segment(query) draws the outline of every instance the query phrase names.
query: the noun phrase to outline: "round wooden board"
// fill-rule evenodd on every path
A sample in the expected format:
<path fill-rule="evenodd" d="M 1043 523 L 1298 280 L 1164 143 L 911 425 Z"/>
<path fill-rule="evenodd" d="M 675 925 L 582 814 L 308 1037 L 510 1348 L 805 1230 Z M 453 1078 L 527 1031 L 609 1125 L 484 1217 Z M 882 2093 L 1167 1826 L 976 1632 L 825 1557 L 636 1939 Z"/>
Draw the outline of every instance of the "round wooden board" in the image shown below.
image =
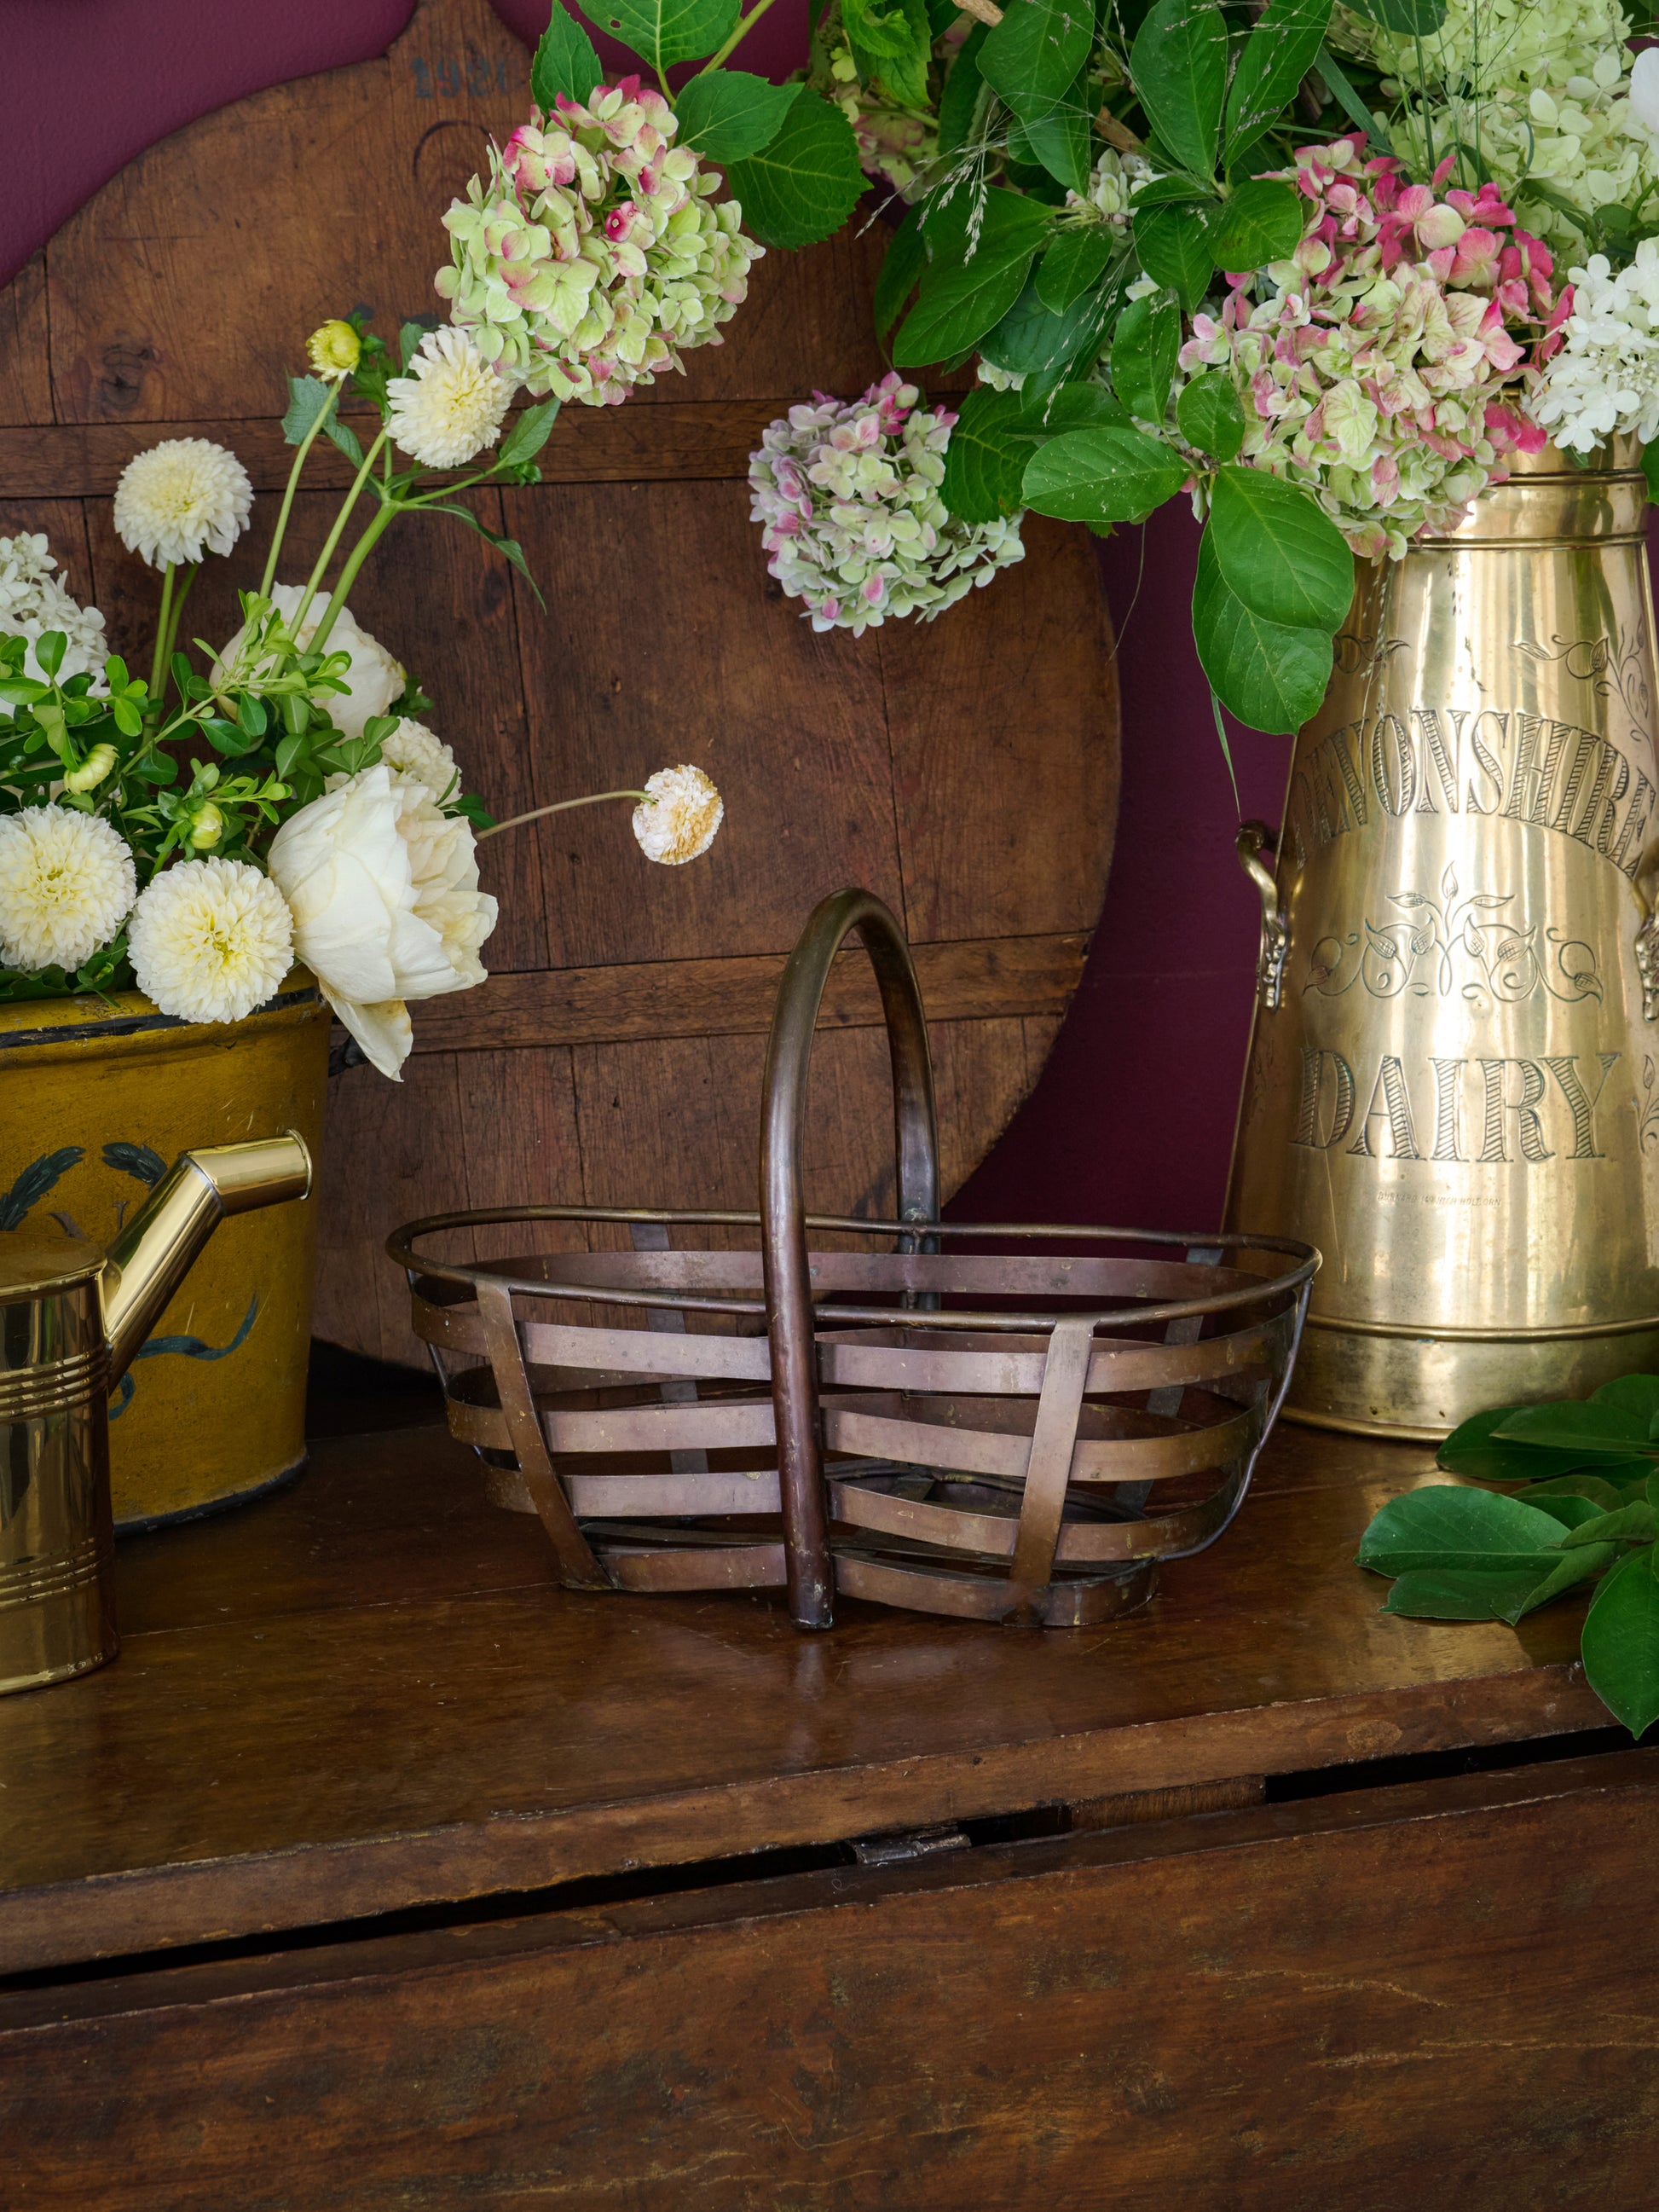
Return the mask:
<path fill-rule="evenodd" d="M 444 518 L 399 525 L 353 588 L 353 612 L 420 676 L 466 780 L 499 817 L 695 760 L 725 792 L 728 822 L 708 857 L 681 870 L 643 862 L 622 808 L 565 817 L 484 848 L 484 879 L 502 905 L 485 987 L 416 1009 L 415 1051 L 398 1086 L 361 1067 L 331 1085 L 316 1328 L 337 1344 L 414 1363 L 403 1284 L 380 1249 L 400 1219 L 456 1206 L 526 1202 L 696 1206 L 751 1205 L 763 1036 L 781 960 L 815 901 L 844 883 L 865 883 L 895 907 L 914 943 L 932 1020 L 947 1190 L 976 1165 L 1033 1083 L 1074 988 L 1103 893 L 1118 802 L 1118 714 L 1111 633 L 1086 537 L 1029 517 L 1026 560 L 933 623 L 817 636 L 767 574 L 744 478 L 762 427 L 816 386 L 850 396 L 881 374 L 869 302 L 886 230 L 856 221 L 823 248 L 764 259 L 723 344 L 618 409 L 566 409 L 544 454 L 541 485 L 473 497 L 480 518 L 521 542 L 547 610 L 481 539 Z M 268 91 L 198 121 L 129 165 L 0 295 L 0 532 L 45 529 L 77 591 L 105 609 L 113 647 L 147 667 L 156 581 L 114 538 L 109 495 L 131 454 L 170 434 L 216 436 L 239 452 L 262 495 L 282 486 L 283 379 L 319 320 L 362 302 L 384 333 L 432 307 L 447 201 L 528 108 L 528 57 L 483 0 L 428 0 L 385 59 Z M 827 1210 L 879 1212 L 890 1202 L 890 1110 L 875 998 L 852 955 L 833 981 L 815 1066 L 808 1174 L 812 1200 Z M 207 564 L 186 626 L 216 643 L 239 620 L 234 592 L 257 582 L 277 501 L 265 495 L 232 557 Z M 321 489 L 300 495 L 283 567 L 303 574 L 337 503 Z M 325 447 L 317 483 L 343 484 L 345 464 Z"/>

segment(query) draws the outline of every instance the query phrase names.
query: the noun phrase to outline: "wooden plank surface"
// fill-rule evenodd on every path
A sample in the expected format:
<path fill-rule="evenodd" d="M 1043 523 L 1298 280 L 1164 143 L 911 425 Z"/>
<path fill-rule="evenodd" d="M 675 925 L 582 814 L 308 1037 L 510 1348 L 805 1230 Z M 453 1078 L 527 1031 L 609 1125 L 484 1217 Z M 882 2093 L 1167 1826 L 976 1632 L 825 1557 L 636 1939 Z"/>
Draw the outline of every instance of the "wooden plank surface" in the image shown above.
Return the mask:
<path fill-rule="evenodd" d="M 1587 1729 L 1606 1723 L 1575 1662 L 1579 1609 L 1553 1607 L 1522 1626 L 1419 1625 L 1380 1614 L 1381 1585 L 1351 1565 L 1357 1537 L 1381 1501 L 1428 1471 L 1427 1452 L 1281 1431 L 1269 1449 L 1260 1492 L 1218 1546 L 1168 1570 L 1157 1602 L 1120 1624 L 1079 1634 L 993 1630 L 842 1604 L 832 1633 L 804 1637 L 768 1596 L 625 1599 L 556 1589 L 538 1524 L 487 1506 L 477 1461 L 435 1430 L 322 1443 L 296 1486 L 227 1518 L 128 1540 L 118 1553 L 123 1656 L 101 1674 L 0 1705 L 0 1970 L 362 1915 L 399 1906 L 1074 1799 Z"/>
<path fill-rule="evenodd" d="M 0 1997 L 0 2131 L 16 2203 L 71 2212 L 378 2212 L 378 2208 L 551 2203 L 642 2212 L 1346 2212 L 1647 2205 L 1659 2106 L 1659 1897 L 1650 1841 L 1659 1808 L 1659 1753 L 1637 1752 L 958 1853 L 907 1869 L 839 1870 Z"/>

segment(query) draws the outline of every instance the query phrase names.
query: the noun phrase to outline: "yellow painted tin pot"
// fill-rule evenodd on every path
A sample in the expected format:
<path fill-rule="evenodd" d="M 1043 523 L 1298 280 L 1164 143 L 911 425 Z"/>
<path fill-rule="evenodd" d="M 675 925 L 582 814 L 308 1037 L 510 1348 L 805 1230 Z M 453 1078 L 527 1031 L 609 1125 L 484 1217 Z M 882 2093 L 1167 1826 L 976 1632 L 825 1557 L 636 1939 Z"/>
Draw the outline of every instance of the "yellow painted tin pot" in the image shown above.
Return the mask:
<path fill-rule="evenodd" d="M 0 1004 L 0 1242 L 17 1230 L 108 1244 L 180 1152 L 294 1129 L 317 1158 L 321 1145 L 331 1014 L 304 970 L 295 970 L 276 998 L 239 1024 L 197 1025 L 162 1014 L 139 993 Z M 297 1470 L 304 1458 L 304 1411 L 317 1198 L 227 1221 L 157 1323 L 110 1401 L 113 1516 L 118 1529 L 199 1511 L 254 1493 Z"/>

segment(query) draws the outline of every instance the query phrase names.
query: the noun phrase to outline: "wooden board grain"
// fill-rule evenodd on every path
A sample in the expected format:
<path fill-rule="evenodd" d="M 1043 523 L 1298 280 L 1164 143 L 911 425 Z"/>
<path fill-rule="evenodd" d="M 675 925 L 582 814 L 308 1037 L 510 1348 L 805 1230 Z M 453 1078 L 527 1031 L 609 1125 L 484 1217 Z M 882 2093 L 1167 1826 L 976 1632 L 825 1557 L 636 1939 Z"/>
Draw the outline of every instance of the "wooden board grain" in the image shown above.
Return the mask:
<path fill-rule="evenodd" d="M 931 624 L 817 635 L 767 574 L 743 478 L 763 427 L 815 387 L 851 395 L 880 374 L 870 295 L 889 233 L 861 211 L 839 238 L 803 253 L 767 255 L 723 340 L 619 409 L 566 409 L 544 454 L 542 483 L 468 495 L 481 520 L 522 542 L 546 605 L 477 538 L 440 518 L 406 522 L 380 545 L 353 587 L 352 612 L 421 678 L 466 781 L 500 818 L 694 760 L 717 779 L 727 822 L 709 855 L 682 870 L 643 862 L 623 807 L 566 815 L 484 845 L 481 872 L 502 914 L 485 953 L 493 983 L 416 1010 L 416 1051 L 400 1088 L 356 1077 L 333 1098 L 317 1325 L 337 1343 L 421 1364 L 381 1244 L 401 1218 L 465 1203 L 470 1188 L 589 1201 L 747 1201 L 754 1184 L 759 1036 L 783 957 L 815 901 L 852 881 L 887 898 L 918 947 L 940 1074 L 947 1191 L 977 1165 L 1029 1091 L 1074 988 L 1103 892 L 1117 810 L 1118 722 L 1112 635 L 1086 540 L 1031 517 L 1025 561 Z M 209 562 L 187 608 L 187 631 L 216 647 L 240 619 L 236 594 L 258 582 L 288 459 L 279 426 L 284 376 L 321 319 L 361 303 L 386 331 L 434 305 L 443 206 L 527 110 L 527 57 L 483 0 L 426 0 L 385 58 L 262 93 L 191 125 L 128 165 L 0 295 L 0 515 L 46 517 L 80 588 L 94 590 L 114 647 L 146 666 L 155 580 L 116 539 L 111 497 L 131 453 L 169 435 L 207 434 L 242 454 L 258 493 L 252 525 L 228 559 Z M 885 1062 L 872 1036 L 823 1049 L 816 1194 L 834 1211 L 873 1203 L 889 1180 Z M 296 504 L 283 572 L 297 581 L 321 543 L 345 468 L 325 445 Z M 601 1065 L 627 1070 L 627 1105 L 586 1117 L 580 1103 Z M 868 986 L 838 979 L 826 1025 L 867 1024 Z M 257 210 L 226 198 L 226 175 L 259 178 Z M 471 1130 L 454 1085 L 475 1085 Z"/>

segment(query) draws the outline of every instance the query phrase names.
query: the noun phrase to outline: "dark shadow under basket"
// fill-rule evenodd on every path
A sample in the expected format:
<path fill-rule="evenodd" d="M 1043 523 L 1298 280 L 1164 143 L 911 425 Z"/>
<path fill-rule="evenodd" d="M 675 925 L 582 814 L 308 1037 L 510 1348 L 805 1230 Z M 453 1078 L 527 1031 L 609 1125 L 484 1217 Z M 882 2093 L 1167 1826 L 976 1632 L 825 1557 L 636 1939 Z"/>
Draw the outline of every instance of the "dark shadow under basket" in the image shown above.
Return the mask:
<path fill-rule="evenodd" d="M 1126 1612 L 1150 1595 L 1157 1564 L 1211 1543 L 1236 1514 L 1289 1381 L 1318 1255 L 1291 1240 L 1081 1228 L 939 1223 L 931 1076 L 915 976 L 896 923 L 870 894 L 848 890 L 819 908 L 784 974 L 768 1057 L 759 1213 L 527 1206 L 439 1216 L 400 1230 L 387 1248 L 410 1273 L 415 1330 L 434 1350 L 452 1425 L 541 1516 L 568 1585 L 646 1591 L 786 1586 L 802 1626 L 828 1626 L 835 1594 L 975 1619 L 1080 1626 Z M 800 1194 L 800 1111 L 818 1002 L 835 950 L 856 927 L 877 964 L 892 1044 L 902 1218 L 878 1223 L 805 1215 Z M 422 1249 L 441 1231 L 543 1222 L 616 1224 L 635 1248 L 452 1265 Z M 752 1249 L 673 1249 L 672 1233 L 749 1232 Z M 810 1249 L 809 1234 L 828 1231 L 854 1249 Z"/>

